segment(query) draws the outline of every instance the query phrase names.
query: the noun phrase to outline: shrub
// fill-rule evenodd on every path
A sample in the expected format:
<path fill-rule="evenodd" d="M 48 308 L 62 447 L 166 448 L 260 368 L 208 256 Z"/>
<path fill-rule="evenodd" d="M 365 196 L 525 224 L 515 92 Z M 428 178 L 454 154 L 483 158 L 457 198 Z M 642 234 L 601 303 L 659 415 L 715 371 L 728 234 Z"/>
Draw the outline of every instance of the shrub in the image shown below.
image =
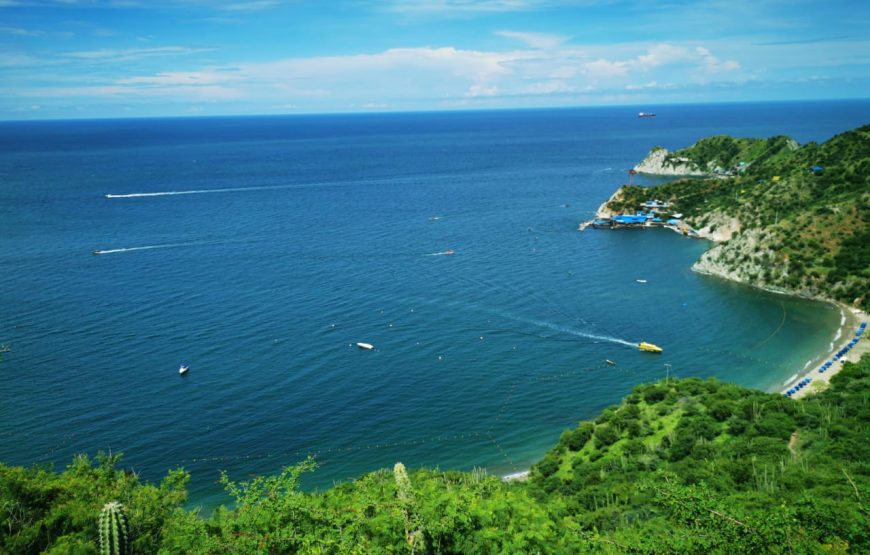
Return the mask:
<path fill-rule="evenodd" d="M 619 435 L 615 429 L 609 424 L 596 426 L 594 434 L 595 442 L 595 446 L 597 449 L 601 449 L 614 443 L 619 439 Z"/>

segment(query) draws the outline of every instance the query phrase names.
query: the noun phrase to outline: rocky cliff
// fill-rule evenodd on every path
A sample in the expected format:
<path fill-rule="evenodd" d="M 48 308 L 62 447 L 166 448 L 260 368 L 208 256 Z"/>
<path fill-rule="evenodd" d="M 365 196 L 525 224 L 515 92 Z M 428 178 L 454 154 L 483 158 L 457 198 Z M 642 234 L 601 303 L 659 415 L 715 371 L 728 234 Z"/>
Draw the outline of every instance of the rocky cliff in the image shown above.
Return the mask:
<path fill-rule="evenodd" d="M 623 197 L 624 187 L 620 187 L 607 201 L 600 205 L 596 213 L 596 218 L 608 218 L 621 213 L 621 210 L 613 209 L 609 206 L 612 202 L 614 207 L 622 203 Z"/>
<path fill-rule="evenodd" d="M 654 147 L 642 162 L 633 168 L 640 173 L 668 176 L 703 176 L 708 174 L 703 171 L 691 160 L 685 157 L 677 156 L 662 147 Z"/>
<path fill-rule="evenodd" d="M 721 242 L 703 254 L 699 260 L 693 264 L 692 270 L 705 275 L 711 275 L 757 287 L 778 292 L 787 292 L 781 285 L 783 279 L 788 277 L 788 264 L 778 260 L 772 246 L 774 242 L 774 236 L 758 228 L 734 235 L 732 239 Z M 791 290 L 790 293 L 806 296 L 816 296 L 818 291 L 809 291 Z M 706 236 L 712 239 L 721 235 L 713 233 Z"/>

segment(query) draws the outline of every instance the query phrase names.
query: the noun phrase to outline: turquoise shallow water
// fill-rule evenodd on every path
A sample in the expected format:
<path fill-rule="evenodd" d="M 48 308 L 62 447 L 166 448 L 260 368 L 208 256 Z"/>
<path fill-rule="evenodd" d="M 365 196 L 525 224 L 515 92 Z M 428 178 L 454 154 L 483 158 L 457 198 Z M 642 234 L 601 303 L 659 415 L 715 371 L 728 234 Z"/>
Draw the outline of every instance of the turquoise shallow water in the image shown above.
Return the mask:
<path fill-rule="evenodd" d="M 209 505 L 224 500 L 216 483 L 219 469 L 238 477 L 275 470 L 313 453 L 322 465 L 309 484 L 320 486 L 394 463 L 509 472 L 525 468 L 553 444 L 562 430 L 620 400 L 635 383 L 671 376 L 710 376 L 772 391 L 828 346 L 840 321 L 840 312 L 822 304 L 770 294 L 691 273 L 690 266 L 708 245 L 663 230 L 578 233 L 575 228 L 622 182 L 626 171 L 656 143 L 675 149 L 717 132 L 754 137 L 788 133 L 800 141 L 821 140 L 870 120 L 870 102 L 656 107 L 656 120 L 638 120 L 632 108 L 478 113 L 20 123 L 0 123 L 0 341 L 13 347 L 0 366 L 0 460 L 10 464 L 67 463 L 75 452 L 125 451 L 125 463 L 150 480 L 179 464 L 192 472 L 193 500 Z M 630 345 L 644 339 L 664 346 L 663 356 L 643 354 Z M 352 346 L 360 340 L 377 346 L 371 353 Z M 185 378 L 176 373 L 181 361 L 192 367 Z"/>

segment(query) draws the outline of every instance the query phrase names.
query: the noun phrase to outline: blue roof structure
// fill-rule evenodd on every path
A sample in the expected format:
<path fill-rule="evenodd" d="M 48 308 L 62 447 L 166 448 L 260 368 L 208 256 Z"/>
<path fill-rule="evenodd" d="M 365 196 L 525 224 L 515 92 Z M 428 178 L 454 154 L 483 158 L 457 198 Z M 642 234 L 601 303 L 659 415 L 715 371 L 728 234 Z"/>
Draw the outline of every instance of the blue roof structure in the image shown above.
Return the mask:
<path fill-rule="evenodd" d="M 644 216 L 620 215 L 612 217 L 612 221 L 619 224 L 641 224 L 646 221 L 646 217 Z"/>

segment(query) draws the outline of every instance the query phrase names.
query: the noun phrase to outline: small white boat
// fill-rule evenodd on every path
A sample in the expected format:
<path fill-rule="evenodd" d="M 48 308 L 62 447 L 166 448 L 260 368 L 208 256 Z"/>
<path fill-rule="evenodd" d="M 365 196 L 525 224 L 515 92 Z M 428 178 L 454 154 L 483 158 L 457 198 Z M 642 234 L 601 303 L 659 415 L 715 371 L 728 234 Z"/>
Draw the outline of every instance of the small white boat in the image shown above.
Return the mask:
<path fill-rule="evenodd" d="M 636 279 L 636 282 L 639 283 L 643 284 L 647 283 L 647 280 L 645 279 Z"/>
<path fill-rule="evenodd" d="M 357 342 L 356 345 L 360 348 L 366 350 L 373 350 L 374 346 L 372 344 L 361 342 Z"/>
<path fill-rule="evenodd" d="M 185 374 L 189 370 L 189 366 L 184 364 L 182 364 L 179 368 L 179 374 L 181 375 Z"/>

